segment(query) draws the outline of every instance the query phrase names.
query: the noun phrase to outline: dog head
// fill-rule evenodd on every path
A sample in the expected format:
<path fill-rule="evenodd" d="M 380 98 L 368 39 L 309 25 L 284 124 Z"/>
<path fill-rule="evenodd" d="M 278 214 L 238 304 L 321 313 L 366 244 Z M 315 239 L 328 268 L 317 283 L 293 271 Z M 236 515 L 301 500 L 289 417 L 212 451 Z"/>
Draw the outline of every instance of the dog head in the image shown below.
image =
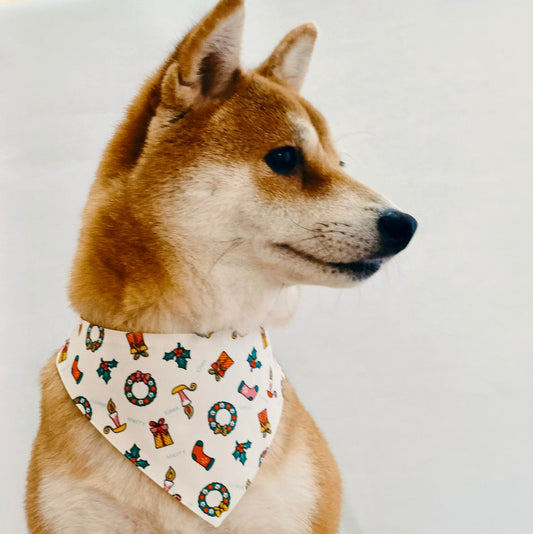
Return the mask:
<path fill-rule="evenodd" d="M 229 246 L 229 257 L 264 271 L 266 276 L 277 277 L 284 282 L 344 286 L 361 280 L 377 271 L 382 262 L 404 248 L 415 232 L 416 222 L 413 218 L 396 210 L 382 197 L 346 174 L 331 138 L 328 126 L 322 115 L 298 94 L 308 66 L 316 37 L 316 27 L 311 24 L 300 26 L 288 34 L 259 68 L 247 73 L 239 68 L 239 53 L 243 19 L 242 2 L 224 0 L 187 36 L 165 66 L 160 85 L 160 97 L 149 131 L 138 171 L 147 189 L 157 180 L 155 200 L 169 241 L 182 241 L 185 233 L 194 241 L 193 248 L 215 248 L 220 253 Z"/>
<path fill-rule="evenodd" d="M 352 285 L 375 273 L 383 262 L 407 246 L 416 228 L 416 220 L 396 209 L 384 198 L 345 173 L 324 117 L 299 94 L 315 43 L 316 29 L 312 23 L 297 27 L 281 41 L 267 60 L 254 70 L 242 70 L 239 59 L 244 15 L 243 0 L 223 0 L 188 33 L 160 69 L 147 83 L 107 149 L 86 213 L 86 222 L 102 219 L 104 206 L 107 219 L 112 212 L 114 224 L 131 230 L 113 231 L 113 238 L 125 243 L 134 231 L 144 250 L 151 247 L 151 264 L 173 264 L 177 272 L 168 276 L 183 279 L 191 274 L 208 285 L 213 279 L 219 284 L 234 276 L 233 284 L 288 286 L 296 284 L 316 284 L 339 287 Z M 141 277 L 146 265 L 139 261 L 134 276 Z M 122 261 L 123 272 L 128 271 L 128 261 Z"/>

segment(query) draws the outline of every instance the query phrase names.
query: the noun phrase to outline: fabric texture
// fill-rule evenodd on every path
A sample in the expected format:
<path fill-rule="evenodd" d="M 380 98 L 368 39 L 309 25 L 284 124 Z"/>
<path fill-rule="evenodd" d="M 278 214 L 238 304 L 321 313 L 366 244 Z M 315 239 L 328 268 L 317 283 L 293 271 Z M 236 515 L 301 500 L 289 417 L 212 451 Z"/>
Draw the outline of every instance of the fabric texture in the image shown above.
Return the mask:
<path fill-rule="evenodd" d="M 110 330 L 80 320 L 57 357 L 57 369 L 70 397 L 89 421 L 121 454 L 177 500 L 176 506 L 184 505 L 214 526 L 219 526 L 236 505 L 252 482 L 268 450 L 279 424 L 283 406 L 282 383 L 283 373 L 273 355 L 267 333 L 261 328 L 244 336 L 226 331 L 209 334 L 155 334 Z"/>

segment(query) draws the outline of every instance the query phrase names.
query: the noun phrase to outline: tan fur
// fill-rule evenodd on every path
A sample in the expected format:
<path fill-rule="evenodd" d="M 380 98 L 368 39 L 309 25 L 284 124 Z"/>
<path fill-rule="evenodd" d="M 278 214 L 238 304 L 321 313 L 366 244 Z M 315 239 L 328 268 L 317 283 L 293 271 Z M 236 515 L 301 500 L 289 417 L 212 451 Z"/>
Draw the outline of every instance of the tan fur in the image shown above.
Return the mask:
<path fill-rule="evenodd" d="M 376 214 L 390 205 L 381 197 L 343 172 L 324 117 L 296 93 L 303 80 L 316 35 L 314 25 L 304 25 L 292 31 L 257 71 L 241 72 L 238 62 L 243 16 L 242 0 L 223 0 L 185 38 L 138 95 L 107 148 L 88 199 L 70 284 L 70 301 L 84 319 L 116 330 L 153 332 L 204 332 L 228 328 L 244 332 L 253 325 L 286 322 L 294 310 L 295 283 L 349 286 L 358 281 L 341 272 L 333 264 L 362 260 L 377 252 Z M 56 371 L 53 357 L 42 372 L 42 418 L 29 470 L 26 506 L 31 534 L 83 533 L 148 533 L 185 534 L 253 532 L 287 534 L 332 534 L 337 532 L 342 498 L 339 471 L 324 438 L 286 380 L 283 420 L 264 465 L 244 498 L 217 530 L 172 499 L 103 440 L 70 401 Z M 292 177 L 275 174 L 264 162 L 266 152 L 286 144 L 300 147 L 307 163 Z"/>

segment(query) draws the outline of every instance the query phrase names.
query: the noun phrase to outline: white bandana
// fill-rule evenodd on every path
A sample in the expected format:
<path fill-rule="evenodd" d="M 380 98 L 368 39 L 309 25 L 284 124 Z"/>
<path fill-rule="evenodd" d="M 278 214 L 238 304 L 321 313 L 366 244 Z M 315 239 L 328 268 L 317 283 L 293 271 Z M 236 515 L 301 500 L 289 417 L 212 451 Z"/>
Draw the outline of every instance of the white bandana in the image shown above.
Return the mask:
<path fill-rule="evenodd" d="M 63 383 L 71 398 L 94 427 L 128 459 L 162 488 L 198 515 L 216 527 L 220 525 L 242 497 L 256 474 L 277 430 L 283 406 L 281 384 L 283 373 L 272 353 L 268 338 L 262 327 L 245 336 L 225 331 L 206 335 L 190 334 L 155 334 L 129 333 L 105 329 L 81 320 L 58 356 L 57 367 Z"/>

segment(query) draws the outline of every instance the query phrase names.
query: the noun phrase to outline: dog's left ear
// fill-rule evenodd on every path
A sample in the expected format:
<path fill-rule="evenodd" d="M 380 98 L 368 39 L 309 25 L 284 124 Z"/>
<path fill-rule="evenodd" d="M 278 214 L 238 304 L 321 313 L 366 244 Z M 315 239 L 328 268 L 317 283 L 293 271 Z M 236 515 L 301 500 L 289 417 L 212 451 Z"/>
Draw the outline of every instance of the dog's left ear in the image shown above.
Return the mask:
<path fill-rule="evenodd" d="M 311 22 L 297 27 L 287 34 L 278 45 L 267 60 L 257 69 L 258 73 L 268 78 L 272 78 L 280 82 L 289 86 L 296 91 L 300 90 L 307 72 L 317 35 L 317 26 Z"/>
<path fill-rule="evenodd" d="M 164 72 L 161 84 L 161 103 L 172 108 L 187 108 L 204 99 L 220 97 L 229 90 L 239 69 L 240 55 L 244 17 L 244 9 L 243 0 L 220 0 L 216 6 L 187 34 L 164 66 Z"/>

